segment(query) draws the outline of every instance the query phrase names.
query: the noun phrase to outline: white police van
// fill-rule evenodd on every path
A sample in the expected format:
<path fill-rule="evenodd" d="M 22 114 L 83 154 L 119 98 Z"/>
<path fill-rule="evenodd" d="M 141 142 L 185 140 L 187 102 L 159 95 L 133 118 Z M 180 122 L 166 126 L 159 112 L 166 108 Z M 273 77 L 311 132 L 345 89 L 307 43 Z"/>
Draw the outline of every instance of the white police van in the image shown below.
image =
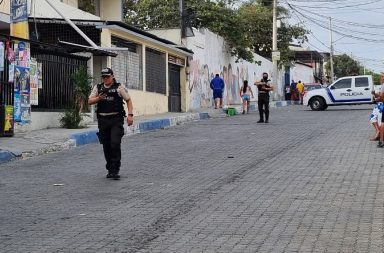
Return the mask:
<path fill-rule="evenodd" d="M 374 90 L 372 76 L 370 75 L 362 75 L 358 76 L 348 76 L 340 78 L 326 88 L 312 90 L 307 92 L 304 96 L 303 100 L 303 104 L 311 107 L 312 110 L 318 111 L 327 109 L 328 106 L 344 105 L 361 104 L 371 104 L 374 102 L 372 92 Z"/>

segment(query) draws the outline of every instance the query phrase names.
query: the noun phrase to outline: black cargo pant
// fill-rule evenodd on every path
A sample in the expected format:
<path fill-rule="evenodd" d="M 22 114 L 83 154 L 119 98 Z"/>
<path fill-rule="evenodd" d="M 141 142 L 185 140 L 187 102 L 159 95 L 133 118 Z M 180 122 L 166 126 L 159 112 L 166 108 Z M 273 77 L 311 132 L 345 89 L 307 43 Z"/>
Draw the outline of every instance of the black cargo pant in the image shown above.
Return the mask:
<path fill-rule="evenodd" d="M 98 135 L 100 143 L 103 145 L 103 149 L 106 162 L 106 169 L 111 173 L 119 173 L 120 168 L 121 164 L 121 140 L 124 134 L 124 116 L 102 116 L 98 115 L 98 125 L 99 131 Z"/>
<path fill-rule="evenodd" d="M 269 119 L 269 93 L 260 93 L 258 96 L 258 107 L 260 119 L 262 121 L 264 121 L 264 112 L 265 114 L 265 120 L 268 121 Z"/>

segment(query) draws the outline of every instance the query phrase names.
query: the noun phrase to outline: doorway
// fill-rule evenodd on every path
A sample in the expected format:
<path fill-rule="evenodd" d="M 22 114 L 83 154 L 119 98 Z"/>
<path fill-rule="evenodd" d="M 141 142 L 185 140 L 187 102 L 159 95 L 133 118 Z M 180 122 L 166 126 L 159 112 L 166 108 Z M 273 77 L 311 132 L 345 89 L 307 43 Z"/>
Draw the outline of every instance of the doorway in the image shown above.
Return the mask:
<path fill-rule="evenodd" d="M 180 85 L 181 87 L 180 76 L 180 71 L 181 67 L 176 65 L 170 64 L 169 65 L 169 89 L 168 108 L 169 112 L 181 112 L 181 90 Z"/>

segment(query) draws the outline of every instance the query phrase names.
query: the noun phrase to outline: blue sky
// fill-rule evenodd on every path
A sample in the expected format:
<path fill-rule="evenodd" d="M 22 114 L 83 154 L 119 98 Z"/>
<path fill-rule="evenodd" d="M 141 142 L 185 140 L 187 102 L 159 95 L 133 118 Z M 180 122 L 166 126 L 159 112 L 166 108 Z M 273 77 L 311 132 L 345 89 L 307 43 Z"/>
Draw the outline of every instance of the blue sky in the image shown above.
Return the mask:
<path fill-rule="evenodd" d="M 346 53 L 366 67 L 378 73 L 384 72 L 384 0 L 278 0 L 278 4 L 290 9 L 291 15 L 289 22 L 293 24 L 300 24 L 312 32 L 308 35 L 309 40 L 306 45 L 314 50 L 329 52 L 330 40 L 329 17 L 332 21 L 334 53 L 339 54 Z"/>

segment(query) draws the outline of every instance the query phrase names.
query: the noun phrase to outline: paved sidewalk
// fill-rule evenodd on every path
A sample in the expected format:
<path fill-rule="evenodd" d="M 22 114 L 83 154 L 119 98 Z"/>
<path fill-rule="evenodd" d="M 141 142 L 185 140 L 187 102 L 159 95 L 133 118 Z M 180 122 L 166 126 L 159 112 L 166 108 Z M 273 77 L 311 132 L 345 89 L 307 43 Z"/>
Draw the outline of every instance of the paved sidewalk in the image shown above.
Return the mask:
<path fill-rule="evenodd" d="M 51 152 L 55 152 L 91 143 L 97 142 L 97 123 L 87 125 L 87 128 L 77 129 L 54 128 L 32 131 L 24 133 L 17 133 L 12 137 L 8 137 L 0 138 L 0 164 L 11 160 L 15 158 L 26 158 Z M 125 137 L 134 134 L 143 133 L 156 130 L 163 129 L 193 121 L 221 117 L 226 117 L 226 110 L 204 109 L 200 111 L 185 113 L 167 113 L 155 115 L 135 117 L 134 125 L 130 127 L 126 127 L 126 133 Z M 270 107 L 281 107 L 289 105 L 291 101 L 274 101 L 270 103 Z M 228 106 L 235 108 L 238 114 L 243 109 L 240 105 Z M 250 110 L 257 111 L 257 106 L 252 104 Z"/>

